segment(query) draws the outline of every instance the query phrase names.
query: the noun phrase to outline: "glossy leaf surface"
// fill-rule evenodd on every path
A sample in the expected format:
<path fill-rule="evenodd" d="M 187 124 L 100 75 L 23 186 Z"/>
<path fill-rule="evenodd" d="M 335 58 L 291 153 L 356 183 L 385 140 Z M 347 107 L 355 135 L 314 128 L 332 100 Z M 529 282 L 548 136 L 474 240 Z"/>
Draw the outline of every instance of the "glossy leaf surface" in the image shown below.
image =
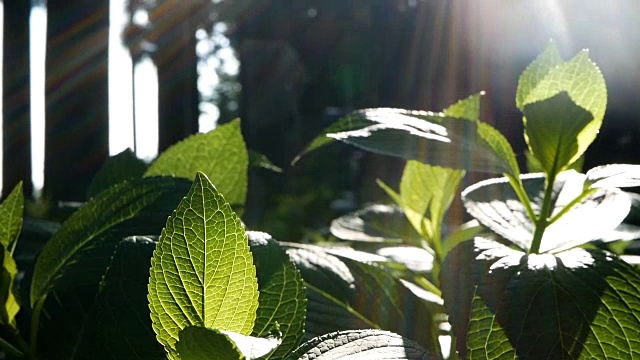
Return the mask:
<path fill-rule="evenodd" d="M 304 344 L 287 358 L 287 360 L 353 359 L 384 360 L 394 359 L 401 360 L 424 360 L 439 359 L 436 355 L 429 352 L 413 341 L 391 332 L 376 330 L 356 330 L 331 333 L 313 339 Z"/>
<path fill-rule="evenodd" d="M 540 252 L 556 252 L 580 245 L 605 236 L 622 222 L 629 211 L 630 205 L 629 197 L 619 189 L 600 188 L 583 199 L 547 228 L 541 242 Z M 530 248 L 533 237 L 534 225 L 506 178 L 498 178 L 479 182 L 463 191 L 463 200 L 466 210 L 483 225 L 525 250 Z M 553 188 L 552 201 L 552 216 L 556 215 L 567 205 L 583 193 L 585 175 L 572 171 L 567 171 L 560 174 Z M 532 202 L 533 210 L 538 213 L 542 205 L 545 179 L 543 174 L 530 174 L 522 176 L 524 188 Z"/>

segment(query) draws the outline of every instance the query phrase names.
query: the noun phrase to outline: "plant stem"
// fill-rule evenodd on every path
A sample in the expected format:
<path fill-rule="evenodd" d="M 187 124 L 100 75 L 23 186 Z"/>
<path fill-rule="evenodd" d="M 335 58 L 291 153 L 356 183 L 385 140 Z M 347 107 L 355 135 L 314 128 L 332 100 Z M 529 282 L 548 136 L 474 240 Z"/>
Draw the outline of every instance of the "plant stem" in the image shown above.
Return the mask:
<path fill-rule="evenodd" d="M 39 298 L 34 305 L 32 315 L 31 324 L 31 328 L 30 345 L 31 353 L 35 355 L 37 352 L 37 340 L 39 328 L 39 322 L 41 314 L 46 298 L 46 296 L 42 296 L 44 297 Z"/>
<path fill-rule="evenodd" d="M 508 179 L 510 184 L 518 197 L 520 201 L 524 206 L 527 213 L 531 220 L 535 222 L 537 221 L 537 217 L 531 206 L 531 203 L 527 193 L 525 191 L 521 180 L 509 174 L 504 174 Z"/>
<path fill-rule="evenodd" d="M 551 206 L 554 183 L 557 173 L 553 170 L 546 179 L 545 186 L 545 192 L 542 207 L 539 215 L 535 224 L 535 230 L 532 242 L 528 254 L 535 254 L 539 253 L 542 238 L 545 231 L 550 222 L 548 221 L 551 211 Z"/>

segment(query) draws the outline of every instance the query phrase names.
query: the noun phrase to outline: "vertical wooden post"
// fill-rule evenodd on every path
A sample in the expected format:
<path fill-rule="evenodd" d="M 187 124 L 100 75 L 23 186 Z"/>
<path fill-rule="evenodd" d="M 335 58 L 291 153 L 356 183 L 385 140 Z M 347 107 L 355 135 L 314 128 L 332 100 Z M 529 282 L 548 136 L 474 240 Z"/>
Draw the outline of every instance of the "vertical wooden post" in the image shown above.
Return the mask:
<path fill-rule="evenodd" d="M 30 97 L 29 42 L 29 18 L 31 5 L 29 0 L 21 1 L 4 1 L 4 26 L 2 30 L 4 34 L 3 47 L 3 125 L 3 178 L 2 197 L 6 196 L 20 180 L 24 181 L 23 186 L 26 195 L 31 194 L 32 188 L 31 178 Z"/>
<path fill-rule="evenodd" d="M 108 154 L 108 50 L 109 4 L 108 0 L 48 0 L 48 7 L 46 79 L 46 103 L 45 194 L 55 200 L 83 200 L 89 182 Z"/>

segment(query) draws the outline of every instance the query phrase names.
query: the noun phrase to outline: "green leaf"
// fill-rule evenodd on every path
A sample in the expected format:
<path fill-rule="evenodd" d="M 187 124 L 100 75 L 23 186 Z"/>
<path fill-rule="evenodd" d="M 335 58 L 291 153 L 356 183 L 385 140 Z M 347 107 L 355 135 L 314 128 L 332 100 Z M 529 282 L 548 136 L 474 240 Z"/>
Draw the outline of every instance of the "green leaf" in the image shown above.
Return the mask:
<path fill-rule="evenodd" d="M 434 294 L 428 299 L 411 291 L 386 268 L 372 263 L 366 263 L 330 253 L 331 249 L 325 249 L 317 246 L 287 243 L 287 252 L 302 274 L 306 284 L 308 301 L 306 331 L 307 336 L 312 337 L 340 330 L 377 328 L 397 332 L 417 341 L 435 352 L 439 352 L 439 345 L 437 341 L 437 327 L 433 319 L 434 314 L 442 312 L 441 299 Z M 418 323 L 414 319 L 422 319 Z"/>
<path fill-rule="evenodd" d="M 132 236 L 124 239 L 119 243 L 113 259 L 102 281 L 95 301 L 82 327 L 75 330 L 81 335 L 76 345 L 71 347 L 77 349 L 76 358 L 109 359 L 123 359 L 127 358 L 148 359 L 162 359 L 166 357 L 163 348 L 158 342 L 153 331 L 147 297 L 147 285 L 149 278 L 149 268 L 151 258 L 157 242 L 150 238 L 141 236 Z"/>
<path fill-rule="evenodd" d="M 282 342 L 276 350 L 267 357 L 270 359 L 281 359 L 297 347 L 303 339 L 306 319 L 306 308 L 307 304 L 306 293 L 302 276 L 286 253 L 269 234 L 257 232 L 247 232 L 250 247 L 257 273 L 259 294 L 255 325 L 251 336 L 263 337 L 275 331 L 281 334 Z"/>
<path fill-rule="evenodd" d="M 149 284 L 149 302 L 154 331 L 171 358 L 176 358 L 175 347 L 179 331 L 191 325 L 236 332 L 246 335 L 250 334 L 253 328 L 258 304 L 258 295 L 256 274 L 243 225 L 230 206 L 203 173 L 198 172 L 190 191 L 167 221 L 152 259 Z"/>
<path fill-rule="evenodd" d="M 583 141 L 590 144 L 597 134 L 602 122 L 606 108 L 607 98 L 607 92 L 604 79 L 598 67 L 590 60 L 587 50 L 583 50 L 570 60 L 551 69 L 535 86 L 527 95 L 522 104 L 523 108 L 530 104 L 550 98 L 565 91 L 575 104 L 591 113 L 594 120 L 585 131 Z"/>
<path fill-rule="evenodd" d="M 474 359 L 500 359 L 504 358 L 533 359 L 630 359 L 640 357 L 640 341 L 637 336 L 637 330 L 640 326 L 640 301 L 637 295 L 640 290 L 640 272 L 616 257 L 600 250 L 574 249 L 557 254 L 527 254 L 512 250 L 495 242 L 478 238 L 454 249 L 446 259 L 441 284 L 449 284 L 442 290 L 458 342 L 458 349 L 463 357 Z"/>
<path fill-rule="evenodd" d="M 430 112 L 383 108 L 356 111 L 331 126 L 310 144 L 303 154 L 330 143 L 325 137 L 345 142 L 371 152 L 398 157 L 409 160 L 416 160 L 433 165 L 463 170 L 518 175 L 519 171 L 512 149 L 506 139 L 494 128 L 487 124 L 467 119 L 461 119 Z"/>
<path fill-rule="evenodd" d="M 0 244 L 8 251 L 12 253 L 21 230 L 23 220 L 24 204 L 24 197 L 22 187 L 22 182 L 19 182 L 0 205 Z"/>
<path fill-rule="evenodd" d="M 87 196 L 90 198 L 95 196 L 102 191 L 110 187 L 123 181 L 142 177 L 147 168 L 147 164 L 136 156 L 131 149 L 128 148 L 120 153 L 107 159 L 98 171 L 92 180 L 89 186 Z"/>
<path fill-rule="evenodd" d="M 287 360 L 340 359 L 359 359 L 378 360 L 391 359 L 422 360 L 439 359 L 436 355 L 426 350 L 417 343 L 394 333 L 386 331 L 368 329 L 366 330 L 358 330 L 334 332 L 313 339 L 304 344 L 288 357 Z"/>
<path fill-rule="evenodd" d="M 249 162 L 245 143 L 240 130 L 240 120 L 234 120 L 207 133 L 193 135 L 167 149 L 152 164 L 144 176 L 164 175 L 194 179 L 196 172 L 203 172 L 215 185 L 219 192 L 225 196 L 226 201 L 232 205 L 244 205 L 247 191 L 247 170 Z"/>
<path fill-rule="evenodd" d="M 0 274 L 0 325 L 4 325 L 16 329 L 15 317 L 20 310 L 20 306 L 18 294 L 18 290 L 16 284 L 16 279 L 18 272 L 17 266 L 10 252 L 6 249 L 4 244 L 0 244 L 0 263 L 2 263 L 2 268 Z"/>
<path fill-rule="evenodd" d="M 281 173 L 284 171 L 279 167 L 272 163 L 265 155 L 253 150 L 248 150 L 249 168 L 261 168 L 272 171 L 277 173 Z"/>
<path fill-rule="evenodd" d="M 407 217 L 414 227 L 423 237 L 427 239 L 433 248 L 435 241 L 441 241 L 441 227 L 444 220 L 444 216 L 457 192 L 459 184 L 464 175 L 464 171 L 432 166 L 413 161 L 408 161 L 405 167 L 400 185 L 400 193 L 401 205 Z"/>
<path fill-rule="evenodd" d="M 636 187 L 640 186 L 640 165 L 620 164 L 610 164 L 608 165 L 598 166 L 588 171 L 586 174 L 585 186 L 590 188 L 607 187 L 611 188 L 612 187 Z"/>
<path fill-rule="evenodd" d="M 622 222 L 629 211 L 630 205 L 629 197 L 617 188 L 600 188 L 591 193 L 576 204 L 564 215 L 547 227 L 541 242 L 540 252 L 558 252 L 605 236 Z M 462 194 L 464 206 L 469 213 L 485 226 L 525 251 L 530 248 L 533 237 L 534 225 L 506 178 L 499 178 L 482 181 L 464 190 Z M 568 205 L 583 194 L 583 186 L 585 175 L 572 171 L 566 171 L 558 175 L 553 187 L 551 217 L 557 215 Z M 545 186 L 545 177 L 541 174 L 528 174 L 521 177 L 524 188 L 532 202 L 532 206 L 537 213 L 542 206 Z"/>
<path fill-rule="evenodd" d="M 547 174 L 555 174 L 565 169 L 581 157 L 595 137 L 594 134 L 589 133 L 593 117 L 590 113 L 573 102 L 565 91 L 545 100 L 525 105 L 524 110 L 525 137 L 531 153 L 537 160 Z"/>
<path fill-rule="evenodd" d="M 481 96 L 484 96 L 485 92 L 482 92 L 472 95 L 467 98 L 460 100 L 443 111 L 444 115 L 458 118 L 467 119 L 476 121 L 480 121 L 480 102 Z"/>
<path fill-rule="evenodd" d="M 564 63 L 564 62 L 555 43 L 551 42 L 544 52 L 537 57 L 525 70 L 522 74 L 519 79 L 516 97 L 516 104 L 519 109 L 522 110 L 527 99 L 536 87 L 547 75 L 554 68 Z"/>
<path fill-rule="evenodd" d="M 185 193 L 188 183 L 181 179 L 151 177 L 123 182 L 104 191 L 89 201 L 69 218 L 47 243 L 36 261 L 31 288 L 31 302 L 32 306 L 39 300 L 43 299 L 50 290 L 59 290 L 88 283 L 98 283 L 112 257 L 116 247 L 123 237 L 138 234 L 157 234 L 161 230 L 163 222 Z"/>
<path fill-rule="evenodd" d="M 399 242 L 420 243 L 421 237 L 407 220 L 407 218 L 399 207 L 379 204 L 373 204 L 365 207 L 353 213 L 345 215 L 333 220 L 330 227 L 331 234 L 340 239 L 345 240 L 372 242 Z"/>
<path fill-rule="evenodd" d="M 176 349 L 180 359 L 185 360 L 221 359 L 224 360 L 243 360 L 245 357 L 232 340 L 220 331 L 199 326 L 189 326 L 179 331 L 179 340 L 176 344 Z"/>

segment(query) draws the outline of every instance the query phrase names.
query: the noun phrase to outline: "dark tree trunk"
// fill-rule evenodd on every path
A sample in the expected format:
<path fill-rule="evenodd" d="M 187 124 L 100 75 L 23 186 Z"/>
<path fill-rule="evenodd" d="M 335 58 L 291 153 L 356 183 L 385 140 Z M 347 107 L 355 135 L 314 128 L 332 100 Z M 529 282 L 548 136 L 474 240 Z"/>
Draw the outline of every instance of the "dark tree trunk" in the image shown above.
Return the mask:
<path fill-rule="evenodd" d="M 81 200 L 85 198 L 86 190 L 89 182 L 101 164 L 108 155 L 108 44 L 109 6 L 107 0 L 48 0 L 48 6 L 46 81 L 46 104 L 45 194 L 56 200 Z"/>
<path fill-rule="evenodd" d="M 170 12 L 161 7 L 154 12 L 151 17 L 151 21 L 157 29 L 151 36 L 150 40 L 156 44 L 157 48 L 152 57 L 157 67 L 158 77 L 159 115 L 159 151 L 161 152 L 170 146 L 192 134 L 198 132 L 199 105 L 199 95 L 197 87 L 197 69 L 196 40 L 197 20 L 195 16 L 200 6 L 197 2 L 189 5 L 172 5 Z"/>
<path fill-rule="evenodd" d="M 3 60 L 3 150 L 4 158 L 3 162 L 2 197 L 6 196 L 20 180 L 24 181 L 23 186 L 26 195 L 31 194 L 32 188 L 31 178 L 30 129 L 30 84 L 29 61 L 29 27 L 30 1 L 25 0 L 21 1 L 4 1 L 4 39 Z"/>

